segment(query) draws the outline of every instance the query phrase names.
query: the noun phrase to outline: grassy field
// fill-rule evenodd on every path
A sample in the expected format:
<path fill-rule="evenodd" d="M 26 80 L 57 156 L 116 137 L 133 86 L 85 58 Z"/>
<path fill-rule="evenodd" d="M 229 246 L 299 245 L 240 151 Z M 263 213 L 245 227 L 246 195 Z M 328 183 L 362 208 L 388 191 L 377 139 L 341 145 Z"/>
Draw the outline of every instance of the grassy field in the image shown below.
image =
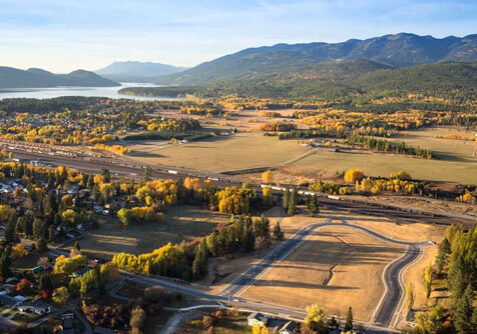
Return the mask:
<path fill-rule="evenodd" d="M 111 222 L 106 224 L 102 224 L 98 230 L 92 232 L 85 238 L 79 241 L 83 252 L 94 257 L 100 257 L 106 259 L 110 259 L 117 252 L 140 253 L 149 252 L 164 245 L 169 242 L 178 243 L 184 240 L 190 241 L 197 237 L 203 236 L 208 234 L 220 223 L 229 221 L 228 215 L 225 215 L 203 210 L 194 206 L 179 206 L 168 209 L 165 213 L 163 222 L 156 224 L 132 225 L 125 228 L 120 228 L 116 222 Z"/>
<path fill-rule="evenodd" d="M 401 155 L 373 153 L 369 152 L 330 152 L 326 149 L 319 149 L 316 153 L 297 162 L 294 166 L 306 168 L 316 168 L 317 170 L 340 171 L 356 168 L 362 169 L 367 175 L 388 177 L 391 172 L 402 170 L 409 172 L 414 178 L 435 181 L 459 182 L 465 184 L 477 184 L 477 176 L 475 172 L 477 165 L 477 157 L 473 157 L 472 153 L 476 142 L 436 138 L 436 135 L 456 133 L 471 137 L 474 133 L 460 131 L 444 128 L 415 131 L 410 131 L 408 135 L 397 138 L 389 139 L 398 142 L 403 141 L 410 145 L 425 148 L 430 148 L 442 158 L 435 160 L 431 160 Z"/>
<path fill-rule="evenodd" d="M 240 133 L 227 137 L 218 137 L 198 142 L 193 142 L 182 145 L 176 145 L 156 150 L 149 148 L 143 148 L 139 145 L 132 149 L 136 152 L 129 158 L 152 164 L 160 164 L 194 169 L 206 171 L 219 171 L 273 165 L 289 160 L 306 152 L 309 148 L 300 146 L 296 141 L 279 141 L 277 137 L 272 137 L 264 136 L 259 133 L 254 132 L 252 133 Z M 142 148 L 145 153 L 139 153 Z M 163 142 L 161 142 L 158 146 L 163 146 Z"/>

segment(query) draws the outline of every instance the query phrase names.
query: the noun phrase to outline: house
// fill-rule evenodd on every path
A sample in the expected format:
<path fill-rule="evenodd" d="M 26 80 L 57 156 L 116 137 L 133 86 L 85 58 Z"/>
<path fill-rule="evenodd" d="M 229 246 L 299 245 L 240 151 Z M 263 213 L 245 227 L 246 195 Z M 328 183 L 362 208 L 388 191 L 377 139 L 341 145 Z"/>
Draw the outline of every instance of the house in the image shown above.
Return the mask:
<path fill-rule="evenodd" d="M 63 329 L 68 329 L 73 328 L 73 324 L 74 314 L 72 313 L 65 313 L 61 316 L 62 320 L 62 325 Z"/>
<path fill-rule="evenodd" d="M 0 304 L 5 306 L 5 307 L 13 309 L 16 308 L 19 303 L 22 303 L 13 297 L 11 296 L 10 296 L 5 293 L 6 294 L 0 294 Z"/>
<path fill-rule="evenodd" d="M 30 301 L 26 301 L 17 306 L 17 308 L 19 312 L 26 313 L 35 313 L 40 315 L 47 314 L 51 312 L 51 306 L 38 300 L 34 300 Z"/>
<path fill-rule="evenodd" d="M 83 275 L 90 270 L 92 269 L 88 267 L 84 267 L 77 270 L 77 271 L 72 274 L 72 276 L 76 278 L 81 276 Z"/>
<path fill-rule="evenodd" d="M 298 323 L 293 321 L 289 321 L 280 329 L 279 334 L 294 334 L 298 332 L 298 327 L 299 329 Z"/>
<path fill-rule="evenodd" d="M 252 327 L 258 324 L 261 326 L 266 326 L 268 322 L 269 318 L 269 317 L 260 313 L 256 312 L 250 314 L 247 319 L 248 319 L 248 325 Z"/>

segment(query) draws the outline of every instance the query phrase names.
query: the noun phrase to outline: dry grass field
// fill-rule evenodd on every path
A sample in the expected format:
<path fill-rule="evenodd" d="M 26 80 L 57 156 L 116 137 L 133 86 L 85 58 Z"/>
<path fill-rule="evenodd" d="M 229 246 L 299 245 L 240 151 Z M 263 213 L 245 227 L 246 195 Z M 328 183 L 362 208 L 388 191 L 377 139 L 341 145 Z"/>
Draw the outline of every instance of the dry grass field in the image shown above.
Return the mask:
<path fill-rule="evenodd" d="M 295 141 L 279 141 L 277 137 L 268 137 L 256 132 L 252 133 L 240 133 L 226 137 L 219 137 L 197 142 L 192 142 L 181 145 L 175 145 L 164 148 L 153 149 L 153 147 L 145 148 L 138 145 L 133 149 L 136 153 L 129 158 L 151 164 L 159 164 L 178 167 L 188 168 L 205 171 L 218 171 L 274 165 L 287 161 L 308 151 L 310 148 L 301 146 Z M 139 153 L 142 148 L 145 153 Z M 161 142 L 160 146 L 164 146 Z"/>
<path fill-rule="evenodd" d="M 436 135 L 451 134 L 455 133 L 471 137 L 474 133 L 443 128 L 414 131 L 410 131 L 408 135 L 397 138 L 389 139 L 398 142 L 403 141 L 410 145 L 425 148 L 430 148 L 442 158 L 435 160 L 431 160 L 401 155 L 374 153 L 365 151 L 341 152 L 330 152 L 326 149 L 320 149 L 314 154 L 301 160 L 291 167 L 308 169 L 315 168 L 317 172 L 325 170 L 332 172 L 339 172 L 354 168 L 362 169 L 367 175 L 387 177 L 394 171 L 404 170 L 410 173 L 414 178 L 433 181 L 459 182 L 465 184 L 477 184 L 477 174 L 475 170 L 477 166 L 477 157 L 472 156 L 473 150 L 476 146 L 476 142 L 436 138 Z"/>
<path fill-rule="evenodd" d="M 169 242 L 178 243 L 184 240 L 189 241 L 195 238 L 207 235 L 220 223 L 229 221 L 229 216 L 199 209 L 198 207 L 190 206 L 177 206 L 169 209 L 164 215 L 164 221 L 160 223 L 156 224 L 132 225 L 125 228 L 120 228 L 116 222 L 111 222 L 107 224 L 102 224 L 100 228 L 79 241 L 83 252 L 94 257 L 99 257 L 105 259 L 111 259 L 114 254 L 119 252 L 138 253 L 149 252 L 164 245 Z"/>
<path fill-rule="evenodd" d="M 342 226 L 331 226 L 322 228 L 313 235 L 291 255 L 263 276 L 251 287 L 244 291 L 242 297 L 280 304 L 302 309 L 306 306 L 315 303 L 321 306 L 330 314 L 344 316 L 348 307 L 352 305 L 355 319 L 368 321 L 384 290 L 381 280 L 381 273 L 386 264 L 400 256 L 405 248 L 380 241 L 364 233 Z"/>

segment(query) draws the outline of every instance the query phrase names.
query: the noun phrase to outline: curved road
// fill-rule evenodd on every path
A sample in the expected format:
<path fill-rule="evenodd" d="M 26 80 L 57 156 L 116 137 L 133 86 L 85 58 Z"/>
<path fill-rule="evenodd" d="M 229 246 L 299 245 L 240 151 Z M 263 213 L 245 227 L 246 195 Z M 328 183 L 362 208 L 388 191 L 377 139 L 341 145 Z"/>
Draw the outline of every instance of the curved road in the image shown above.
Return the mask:
<path fill-rule="evenodd" d="M 333 223 L 333 219 L 328 219 L 323 223 L 313 224 L 305 227 L 297 232 L 293 237 L 288 239 L 271 251 L 258 263 L 252 266 L 230 283 L 230 285 L 221 292 L 221 295 L 232 299 L 240 295 L 258 279 L 284 259 L 297 248 L 314 232 L 326 226 L 345 226 L 359 230 L 368 234 L 380 240 L 408 247 L 403 256 L 389 264 L 385 269 L 385 278 L 384 282 L 386 289 L 384 294 L 372 317 L 372 319 L 377 311 L 374 323 L 381 327 L 388 327 L 395 313 L 401 299 L 404 289 L 400 282 L 399 275 L 402 269 L 415 260 L 420 253 L 420 247 L 432 244 L 428 241 L 418 242 L 411 242 L 399 240 L 388 237 L 362 226 L 351 224 L 348 221 L 341 219 L 341 223 Z"/>

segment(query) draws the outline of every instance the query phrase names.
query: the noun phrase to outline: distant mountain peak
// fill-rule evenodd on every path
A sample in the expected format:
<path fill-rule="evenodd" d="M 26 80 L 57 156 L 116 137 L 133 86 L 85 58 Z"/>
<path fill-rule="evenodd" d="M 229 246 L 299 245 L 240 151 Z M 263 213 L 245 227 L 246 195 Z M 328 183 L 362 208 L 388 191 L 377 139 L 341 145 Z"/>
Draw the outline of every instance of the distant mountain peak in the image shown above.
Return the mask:
<path fill-rule="evenodd" d="M 303 71 L 324 61 L 366 59 L 396 67 L 401 67 L 426 64 L 449 60 L 464 61 L 477 61 L 477 35 L 471 35 L 461 38 L 453 36 L 438 38 L 429 35 L 423 36 L 406 32 L 401 32 L 362 40 L 352 39 L 338 43 L 313 42 L 309 43 L 292 44 L 280 43 L 275 45 L 250 48 L 203 63 L 193 68 L 178 73 L 157 77 L 155 82 L 162 84 L 184 85 L 208 83 L 217 81 L 241 78 L 252 73 L 277 73 L 291 71 Z"/>
<path fill-rule="evenodd" d="M 162 75 L 166 75 L 181 72 L 187 68 L 159 63 L 134 61 L 116 61 L 109 65 L 94 72 L 96 73 L 113 80 L 122 81 L 146 81 L 151 78 Z"/>

